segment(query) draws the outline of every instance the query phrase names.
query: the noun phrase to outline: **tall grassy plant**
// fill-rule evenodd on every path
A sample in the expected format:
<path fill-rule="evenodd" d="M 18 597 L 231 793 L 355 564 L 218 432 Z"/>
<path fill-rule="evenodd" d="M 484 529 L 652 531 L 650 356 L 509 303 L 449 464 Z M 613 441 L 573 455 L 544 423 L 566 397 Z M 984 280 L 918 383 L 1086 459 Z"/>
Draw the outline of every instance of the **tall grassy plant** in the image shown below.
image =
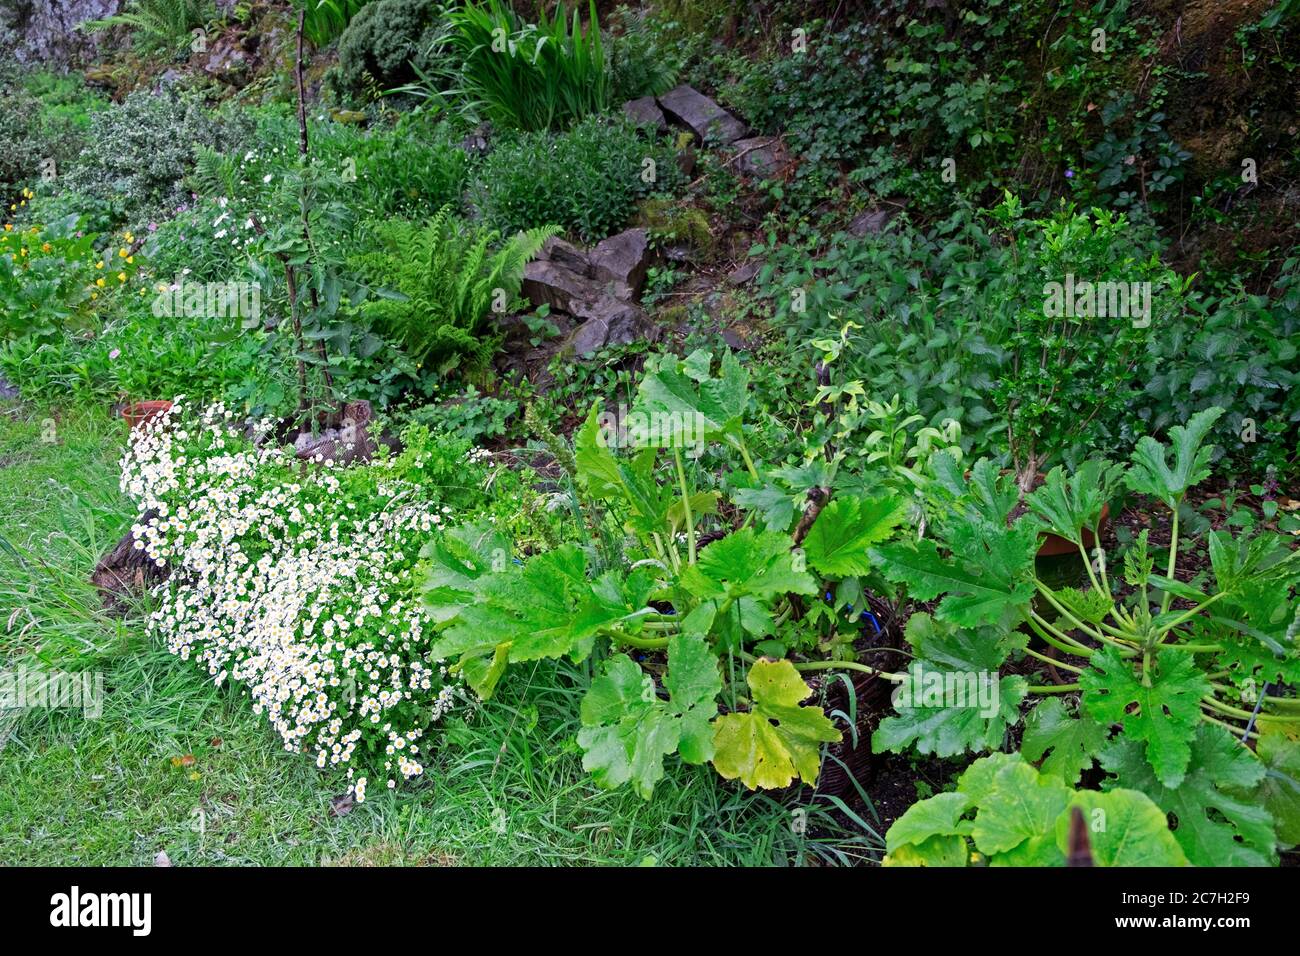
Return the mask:
<path fill-rule="evenodd" d="M 353 18 L 370 0 L 302 0 L 305 4 L 304 36 L 317 50 L 324 47 L 339 37 L 347 27 Z"/>
<path fill-rule="evenodd" d="M 541 12 L 537 24 L 524 24 L 499 0 L 489 0 L 488 4 L 470 3 L 449 14 L 452 30 L 449 40 L 464 62 L 459 91 L 471 109 L 501 127 L 533 131 L 561 128 L 592 113 L 606 111 L 612 103 L 612 87 L 594 1 L 589 0 L 586 31 L 575 9 L 571 19 L 562 5 L 552 18 Z"/>

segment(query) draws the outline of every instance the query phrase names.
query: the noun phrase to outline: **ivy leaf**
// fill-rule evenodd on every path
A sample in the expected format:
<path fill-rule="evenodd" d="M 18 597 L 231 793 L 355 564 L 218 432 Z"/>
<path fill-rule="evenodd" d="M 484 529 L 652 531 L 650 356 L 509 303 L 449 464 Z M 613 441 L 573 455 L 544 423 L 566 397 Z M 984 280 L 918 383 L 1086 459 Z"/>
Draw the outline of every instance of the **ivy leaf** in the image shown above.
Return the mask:
<path fill-rule="evenodd" d="M 577 738 L 584 751 L 583 765 L 602 788 L 610 789 L 631 781 L 642 798 L 649 799 L 658 780 L 664 776 L 663 757 L 678 751 L 687 763 L 703 764 L 713 756 L 711 719 L 717 714 L 715 699 L 722 686 L 717 661 L 709 646 L 698 638 L 676 635 L 669 641 L 669 669 L 664 681 L 670 697 L 666 702 L 657 695 L 653 679 L 625 654 L 609 659 L 601 676 L 594 680 L 580 707 L 583 728 Z"/>
<path fill-rule="evenodd" d="M 1279 840 L 1285 846 L 1300 844 L 1300 743 L 1277 732 L 1269 732 L 1262 735 L 1257 742 L 1256 753 L 1265 768 L 1265 777 L 1261 783 L 1258 796 L 1274 820 Z"/>
<path fill-rule="evenodd" d="M 1275 863 L 1275 839 L 1273 819 L 1255 796 L 1238 796 L 1255 788 L 1265 777 L 1265 766 L 1223 728 L 1202 723 L 1196 729 L 1186 774 L 1176 788 L 1167 787 L 1157 778 L 1137 741 L 1123 738 L 1113 741 L 1101 756 L 1102 766 L 1117 777 L 1116 785 L 1145 793 L 1163 810 L 1176 816 L 1175 837 L 1193 866 L 1266 866 Z"/>
<path fill-rule="evenodd" d="M 1130 490 L 1157 498 L 1171 508 L 1175 508 L 1188 489 L 1209 476 L 1212 447 L 1202 445 L 1211 427 L 1225 413 L 1222 408 L 1212 407 L 1193 415 L 1185 426 L 1174 426 L 1169 432 L 1172 441 L 1173 461 L 1171 466 L 1168 460 L 1169 449 L 1151 436 L 1144 436 L 1137 443 L 1126 478 Z"/>
<path fill-rule="evenodd" d="M 1159 867 L 1188 865 L 1187 857 L 1169 827 L 1165 813 L 1145 794 L 1134 790 L 1115 789 L 1103 793 L 1087 790 L 1076 791 L 1071 801 L 1071 809 L 1078 806 L 1089 825 L 1089 844 L 1095 866 L 1106 867 Z M 1071 812 L 1065 812 L 1056 821 L 1056 846 L 1063 855 L 1068 853 Z"/>
<path fill-rule="evenodd" d="M 1082 772 L 1090 766 L 1106 741 L 1105 728 L 1094 721 L 1069 715 L 1060 698 L 1049 698 L 1038 704 L 1026 720 L 1020 751 L 1029 762 L 1043 761 L 1039 766 L 1040 772 L 1060 779 L 1068 785 L 1077 785 Z"/>
<path fill-rule="evenodd" d="M 751 528 L 745 528 L 711 544 L 700 553 L 697 563 L 686 568 L 679 579 L 689 593 L 701 598 L 753 596 L 763 598 L 785 593 L 817 594 L 817 582 L 809 573 L 795 570 L 790 536 L 777 532 L 756 532 Z"/>
<path fill-rule="evenodd" d="M 1106 724 L 1121 723 L 1127 740 L 1144 742 L 1147 759 L 1161 783 L 1169 787 L 1178 787 L 1187 769 L 1191 754 L 1191 743 L 1200 721 L 1200 699 L 1211 691 L 1209 683 L 1188 653 L 1169 648 L 1159 651 L 1148 688 L 1134 672 L 1134 665 L 1120 657 L 1113 647 L 1107 646 L 1092 656 L 1091 665 L 1079 677 L 1085 708 L 1094 719 Z"/>
<path fill-rule="evenodd" d="M 750 669 L 747 680 L 751 692 L 752 706 L 750 712 L 725 714 L 714 722 L 714 768 L 726 779 L 740 779 L 749 789 L 786 787 L 796 778 L 815 785 L 820 764 L 820 742 L 838 742 L 842 735 L 820 707 L 799 706 L 812 692 L 788 660 L 772 661 L 760 659 Z"/>
<path fill-rule="evenodd" d="M 946 542 L 952 551 L 951 557 L 942 556 L 933 540 L 889 544 L 870 550 L 870 555 L 890 580 L 907 585 L 910 597 L 925 602 L 942 596 L 935 617 L 968 627 L 1021 617 L 1034 594 L 1032 576 L 1034 555 L 1037 547 L 1037 530 L 1025 521 L 1008 530 L 964 522 L 949 530 Z"/>
<path fill-rule="evenodd" d="M 866 574 L 872 569 L 866 548 L 887 538 L 906 515 L 905 501 L 897 497 L 874 499 L 854 497 L 837 497 L 827 503 L 809 530 L 802 544 L 809 564 L 825 577 L 840 578 Z"/>

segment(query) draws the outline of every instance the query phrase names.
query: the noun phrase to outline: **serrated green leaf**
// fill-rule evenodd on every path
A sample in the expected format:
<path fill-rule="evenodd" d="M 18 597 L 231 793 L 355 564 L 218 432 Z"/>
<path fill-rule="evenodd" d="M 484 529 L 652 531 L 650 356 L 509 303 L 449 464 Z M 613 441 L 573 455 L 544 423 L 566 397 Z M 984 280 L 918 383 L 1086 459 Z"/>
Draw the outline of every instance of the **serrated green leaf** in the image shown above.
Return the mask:
<path fill-rule="evenodd" d="M 1275 837 L 1272 817 L 1254 796 L 1244 797 L 1237 794 L 1251 792 L 1265 777 L 1265 766 L 1247 749 L 1222 728 L 1202 723 L 1196 729 L 1186 773 L 1176 788 L 1167 787 L 1157 779 L 1138 741 L 1122 738 L 1112 742 L 1100 757 L 1104 769 L 1117 776 L 1116 785 L 1145 793 L 1164 811 L 1176 817 L 1175 837 L 1192 864 L 1199 866 L 1266 866 L 1275 863 Z"/>
<path fill-rule="evenodd" d="M 1124 469 L 1099 459 L 1091 459 L 1084 463 L 1068 479 L 1060 465 L 1049 472 L 1043 485 L 1027 496 L 1026 501 L 1031 510 L 1043 520 L 1051 532 L 1082 547 L 1082 529 L 1097 530 L 1103 508 L 1112 496 Z"/>
<path fill-rule="evenodd" d="M 1274 820 L 1279 841 L 1286 846 L 1300 845 L 1300 743 L 1278 732 L 1266 732 L 1257 741 L 1256 753 L 1265 768 L 1265 775 L 1257 795 Z"/>
<path fill-rule="evenodd" d="M 967 627 L 1015 619 L 1023 615 L 1035 592 L 1032 576 L 1038 534 L 1033 526 L 1022 522 L 1011 528 L 998 529 L 964 522 L 949 531 L 945 542 L 953 553 L 943 556 L 934 541 L 888 544 L 870 550 L 871 557 L 889 579 L 907 585 L 911 598 L 926 601 L 941 597 L 935 616 Z"/>
<path fill-rule="evenodd" d="M 1042 761 L 1038 769 L 1044 774 L 1057 777 L 1070 786 L 1076 785 L 1083 771 L 1090 767 L 1106 741 L 1106 728 L 1092 720 L 1071 716 L 1060 699 L 1054 697 L 1041 701 L 1026 719 L 1021 751 L 1025 758 L 1032 762 Z"/>
<path fill-rule="evenodd" d="M 913 744 L 920 753 L 930 753 L 943 757 L 992 749 L 1001 746 L 1007 727 L 1018 720 L 1020 703 L 1026 694 L 1028 685 L 1023 677 L 1006 676 L 988 685 L 996 690 L 996 700 L 991 713 L 979 704 L 963 706 L 899 706 L 897 715 L 883 719 L 872 737 L 873 750 L 902 751 Z M 934 670 L 922 671 L 912 667 L 896 693 L 908 695 L 908 700 L 926 702 L 934 682 L 950 679 L 966 689 L 962 692 L 969 698 L 972 684 L 970 676 Z M 974 693 L 977 699 L 980 692 L 977 682 Z"/>
<path fill-rule="evenodd" d="M 906 503 L 898 496 L 876 499 L 853 497 L 836 497 L 825 505 L 805 537 L 803 545 L 808 564 L 824 576 L 836 578 L 867 574 L 872 568 L 867 552 L 867 547 L 887 539 L 906 515 Z"/>
<path fill-rule="evenodd" d="M 760 487 L 737 489 L 731 498 L 737 507 L 753 511 L 760 515 L 766 529 L 772 531 L 784 531 L 788 529 L 793 519 L 795 497 L 780 488 L 770 481 Z"/>
<path fill-rule="evenodd" d="M 685 569 L 679 580 L 689 593 L 701 598 L 752 596 L 762 598 L 788 593 L 817 594 L 817 582 L 809 573 L 794 570 L 790 536 L 776 532 L 756 532 L 750 528 L 744 528 L 712 543 L 700 553 L 697 563 Z"/>
<path fill-rule="evenodd" d="M 1134 664 L 1121 658 L 1113 647 L 1107 646 L 1091 657 L 1091 666 L 1080 675 L 1084 707 L 1092 718 L 1105 724 L 1121 723 L 1127 740 L 1145 743 L 1145 753 L 1157 777 L 1165 786 L 1177 787 L 1184 777 L 1191 754 L 1191 742 L 1200 723 L 1200 699 L 1211 691 L 1209 683 L 1190 654 L 1169 648 L 1160 651 L 1149 674 L 1150 687 L 1134 671 Z"/>
<path fill-rule="evenodd" d="M 1137 443 L 1126 478 L 1130 490 L 1157 498 L 1171 508 L 1175 507 L 1189 488 L 1208 477 L 1212 448 L 1202 444 L 1212 426 L 1224 413 L 1223 408 L 1207 408 L 1191 417 L 1185 426 L 1175 426 L 1170 429 L 1171 449 L 1150 436 L 1143 436 Z M 1172 465 L 1168 459 L 1170 449 L 1173 453 Z"/>
<path fill-rule="evenodd" d="M 666 686 L 670 696 L 666 702 L 657 695 L 653 679 L 629 658 L 619 654 L 608 661 L 602 675 L 594 680 L 580 707 L 583 726 L 577 739 L 584 752 L 583 765 L 602 788 L 613 788 L 630 781 L 643 798 L 649 799 L 658 780 L 664 775 L 663 757 L 677 751 L 687 763 L 703 764 L 713 757 L 711 720 L 717 713 L 715 697 L 722 688 L 717 659 L 704 640 L 677 634 L 669 641 Z"/>
<path fill-rule="evenodd" d="M 972 806 L 970 798 L 959 791 L 939 794 L 914 803 L 891 826 L 886 836 L 886 848 L 891 853 L 908 844 L 920 844 L 934 836 L 969 835 L 971 827 L 970 823 L 961 819 Z"/>
<path fill-rule="evenodd" d="M 1135 790 L 1116 789 L 1103 793 L 1086 790 L 1075 792 L 1069 807 L 1082 810 L 1088 829 L 1089 844 L 1095 866 L 1105 867 L 1160 867 L 1188 865 L 1187 857 L 1168 826 L 1165 814 L 1148 796 Z M 1071 813 L 1069 809 L 1056 820 L 1055 836 L 1057 848 L 1063 855 L 1068 853 Z"/>

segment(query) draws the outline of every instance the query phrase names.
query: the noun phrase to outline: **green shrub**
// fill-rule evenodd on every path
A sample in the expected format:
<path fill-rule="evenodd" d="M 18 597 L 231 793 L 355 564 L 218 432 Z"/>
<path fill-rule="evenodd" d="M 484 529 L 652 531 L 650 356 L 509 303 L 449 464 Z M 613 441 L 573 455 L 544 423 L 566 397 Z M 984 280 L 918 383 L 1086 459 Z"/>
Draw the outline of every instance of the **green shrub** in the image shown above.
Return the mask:
<path fill-rule="evenodd" d="M 448 206 L 425 225 L 400 220 L 369 223 L 367 237 L 376 243 L 379 251 L 359 253 L 351 263 L 375 294 L 359 305 L 357 312 L 377 330 L 398 344 L 417 365 L 437 363 L 444 372 L 463 360 L 474 366 L 488 361 L 497 341 L 481 336 L 483 319 L 495 307 L 498 312 L 515 306 L 525 263 L 539 251 L 544 240 L 559 230 L 553 226 L 533 229 L 512 236 L 495 252 L 488 251 L 500 236 L 494 231 L 456 219 Z"/>
<path fill-rule="evenodd" d="M 106 106 L 107 102 L 70 78 L 49 74 L 39 74 L 5 76 L 5 92 L 0 97 L 0 141 L 6 145 L 0 153 L 0 197 L 17 191 L 18 187 L 37 185 L 52 178 L 56 180 L 83 148 L 89 131 L 92 114 Z"/>
<path fill-rule="evenodd" d="M 504 233 L 556 222 L 586 243 L 597 240 L 621 229 L 635 212 L 637 200 L 645 196 L 670 190 L 683 179 L 671 150 L 645 138 L 629 124 L 592 117 L 563 134 L 525 133 L 499 143 L 480 168 L 472 194 L 487 221 Z M 653 181 L 647 181 L 653 167 Z"/>
<path fill-rule="evenodd" d="M 339 59 L 335 83 L 346 94 L 356 98 L 373 90 L 396 87 L 414 81 L 431 66 L 432 47 L 442 25 L 436 6 L 427 0 L 376 0 L 361 8 L 339 38 Z"/>
<path fill-rule="evenodd" d="M 129 222 L 141 222 L 157 217 L 183 203 L 188 196 L 182 180 L 194 167 L 197 146 L 229 148 L 232 143 L 249 143 L 249 135 L 238 121 L 229 121 L 213 116 L 194 100 L 169 93 L 156 95 L 138 91 L 127 96 L 121 104 L 94 114 L 85 148 L 72 165 L 59 186 L 116 204 Z"/>

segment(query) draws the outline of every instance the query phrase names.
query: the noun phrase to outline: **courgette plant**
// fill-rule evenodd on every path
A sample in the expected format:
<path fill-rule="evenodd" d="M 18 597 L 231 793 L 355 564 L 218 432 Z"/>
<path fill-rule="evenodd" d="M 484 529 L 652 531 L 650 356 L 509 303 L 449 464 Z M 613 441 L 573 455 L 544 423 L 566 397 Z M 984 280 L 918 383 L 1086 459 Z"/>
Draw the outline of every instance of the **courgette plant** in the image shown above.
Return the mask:
<path fill-rule="evenodd" d="M 1001 862 L 1044 864 L 1063 862 L 1060 818 L 1071 805 L 1104 810 L 1097 797 L 1068 793 L 1100 761 L 1102 791 L 1141 794 L 1173 821 L 1174 853 L 1142 800 L 1113 800 L 1094 835 L 1111 847 L 1115 827 L 1145 822 L 1132 833 L 1154 860 L 1202 865 L 1260 865 L 1276 862 L 1276 848 L 1300 841 L 1300 703 L 1291 696 L 1300 679 L 1295 588 L 1300 579 L 1300 556 L 1275 532 L 1234 538 L 1227 530 L 1207 534 L 1208 570 L 1180 577 L 1180 508 L 1190 489 L 1208 477 L 1212 449 L 1203 440 L 1222 410 L 1210 408 L 1170 431 L 1171 446 L 1142 437 L 1127 467 L 1093 459 L 1068 476 L 1058 467 L 1026 501 L 1029 511 L 1012 522 L 1018 488 L 987 459 L 974 464 L 968 479 L 952 461 L 938 468 L 952 505 L 929 539 L 880 545 L 870 552 L 885 576 L 904 586 L 911 599 L 933 603 L 933 614 L 915 614 L 905 633 L 915 656 L 901 687 L 906 705 L 881 723 L 872 741 L 876 750 L 915 750 L 940 756 L 1005 749 L 1027 698 L 1041 697 L 1026 717 L 1019 751 L 1039 768 L 976 761 L 953 792 L 925 800 L 897 822 L 888 839 L 893 861 L 936 864 L 1012 854 Z M 1119 567 L 1109 567 L 1103 550 L 1085 548 L 1085 528 L 1099 542 L 1102 508 L 1122 485 L 1170 512 L 1170 542 L 1160 568 L 1147 530 L 1140 534 Z M 1087 587 L 1052 587 L 1038 575 L 1034 552 L 1044 531 L 1073 541 L 1085 563 Z M 959 706 L 920 687 L 928 675 L 995 674 L 997 709 Z M 1024 657 L 1073 676 L 1062 683 L 1025 677 Z"/>
<path fill-rule="evenodd" d="M 599 661 L 581 707 L 583 764 L 602 788 L 630 783 L 646 799 L 664 774 L 664 758 L 674 753 L 689 764 L 711 763 L 719 774 L 756 790 L 817 780 L 822 744 L 840 740 L 841 732 L 821 707 L 803 703 L 813 692 L 801 675 L 806 671 L 870 667 L 817 654 L 817 640 L 774 641 L 796 619 L 807 629 L 827 626 L 820 596 L 827 587 L 843 592 L 870 569 L 866 548 L 891 537 L 907 512 L 902 498 L 846 496 L 812 504 L 801 514 L 776 491 L 745 441 L 748 375 L 735 355 L 724 354 L 714 375 L 712 354 L 699 350 L 683 360 L 671 356 L 648 363 L 631 413 L 653 434 L 640 436 L 630 454 L 616 453 L 596 406 L 576 434 L 573 449 L 555 448 L 581 503 L 580 539 L 533 556 L 516 556 L 505 538 L 486 527 L 458 527 L 428 547 L 427 603 L 443 630 L 433 649 L 482 697 L 489 698 L 508 665 L 547 658 Z M 701 490 L 704 468 L 690 453 L 702 451 L 734 466 L 714 489 Z M 599 546 L 613 537 L 619 547 Z"/>

